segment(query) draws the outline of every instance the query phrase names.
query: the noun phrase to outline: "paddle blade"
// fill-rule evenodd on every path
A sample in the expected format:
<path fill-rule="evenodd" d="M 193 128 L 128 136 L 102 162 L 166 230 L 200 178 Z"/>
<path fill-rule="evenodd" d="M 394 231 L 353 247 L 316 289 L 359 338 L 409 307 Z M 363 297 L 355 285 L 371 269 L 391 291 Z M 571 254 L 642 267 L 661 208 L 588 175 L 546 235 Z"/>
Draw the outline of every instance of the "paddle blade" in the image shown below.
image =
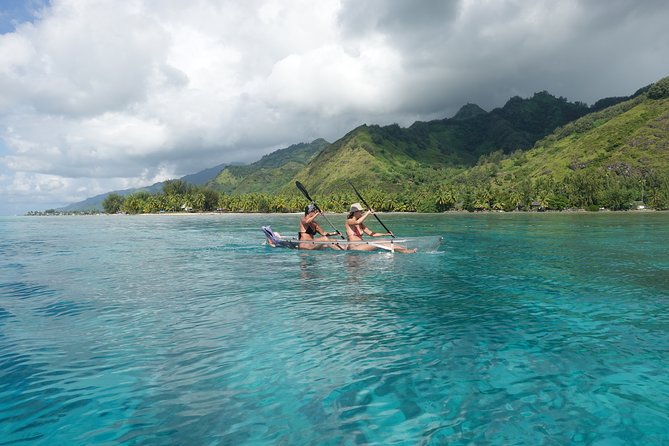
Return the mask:
<path fill-rule="evenodd" d="M 295 182 L 296 186 L 309 201 L 313 201 L 308 192 L 302 183 L 298 181 Z"/>

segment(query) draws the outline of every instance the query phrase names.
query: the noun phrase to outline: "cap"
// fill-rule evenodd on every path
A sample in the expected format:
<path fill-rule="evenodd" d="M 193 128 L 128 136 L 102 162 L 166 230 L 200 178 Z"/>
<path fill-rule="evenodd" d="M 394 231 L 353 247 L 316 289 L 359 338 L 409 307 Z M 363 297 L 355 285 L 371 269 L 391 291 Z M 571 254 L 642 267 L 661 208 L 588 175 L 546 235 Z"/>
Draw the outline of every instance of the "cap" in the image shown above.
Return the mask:
<path fill-rule="evenodd" d="M 312 202 L 313 203 L 308 204 L 305 209 L 305 214 L 308 214 L 312 212 L 317 211 L 317 209 L 316 205 Z"/>
<path fill-rule="evenodd" d="M 362 211 L 363 209 L 363 208 L 360 203 L 355 203 L 350 206 L 350 212 Z"/>

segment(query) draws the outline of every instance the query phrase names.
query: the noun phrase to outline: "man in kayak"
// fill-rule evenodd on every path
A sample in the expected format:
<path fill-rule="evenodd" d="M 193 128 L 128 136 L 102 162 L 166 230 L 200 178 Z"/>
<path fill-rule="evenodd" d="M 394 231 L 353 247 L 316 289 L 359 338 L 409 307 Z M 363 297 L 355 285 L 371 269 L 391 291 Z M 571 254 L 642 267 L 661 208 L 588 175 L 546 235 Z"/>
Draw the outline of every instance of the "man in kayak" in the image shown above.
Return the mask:
<path fill-rule="evenodd" d="M 314 221 L 321 213 L 313 203 L 311 203 L 305 207 L 305 215 L 300 219 L 298 237 L 299 241 L 313 241 L 316 234 L 324 236 L 317 239 L 320 242 L 332 241 L 327 237 L 339 234 L 339 232 L 326 232 Z M 327 247 L 335 249 L 344 249 L 338 244 L 326 244 L 300 243 L 300 249 L 317 249 Z"/>
<path fill-rule="evenodd" d="M 349 213 L 345 225 L 348 241 L 356 242 L 357 241 L 363 241 L 363 235 L 365 234 L 372 237 L 393 236 L 392 232 L 379 233 L 371 231 L 364 223 L 366 218 L 373 213 L 372 209 L 367 210 L 363 215 L 363 209 L 360 203 L 353 203 L 350 207 Z M 386 245 L 387 243 L 381 242 L 368 244 L 350 244 L 348 247 L 349 250 L 355 250 L 370 251 L 384 248 L 378 245 Z M 408 253 L 412 253 L 416 251 L 415 249 L 411 250 L 398 245 L 394 245 L 393 250 L 399 252 Z"/>

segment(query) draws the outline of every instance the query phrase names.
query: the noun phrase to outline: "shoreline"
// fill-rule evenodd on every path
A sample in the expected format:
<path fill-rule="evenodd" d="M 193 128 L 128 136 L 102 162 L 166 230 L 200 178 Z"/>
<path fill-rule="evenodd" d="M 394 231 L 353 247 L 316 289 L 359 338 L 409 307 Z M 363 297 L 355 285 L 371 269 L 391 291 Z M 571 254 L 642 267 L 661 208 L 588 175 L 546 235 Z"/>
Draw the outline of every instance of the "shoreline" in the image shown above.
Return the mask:
<path fill-rule="evenodd" d="M 591 211 L 584 209 L 566 209 L 564 210 L 521 211 L 481 210 L 482 211 L 451 210 L 440 212 L 399 212 L 395 211 L 383 212 L 377 212 L 378 214 L 385 215 L 397 214 L 402 215 L 437 215 L 460 214 L 482 215 L 491 214 L 519 214 L 523 215 L 532 214 L 624 214 L 628 213 L 641 214 L 659 213 L 669 212 L 669 210 L 643 209 L 634 209 L 617 211 L 606 209 L 602 209 L 595 211 Z M 206 212 L 173 212 L 129 214 L 125 213 L 109 214 L 103 212 L 91 213 L 84 212 L 44 213 L 27 214 L 13 216 L 16 217 L 41 217 L 64 216 L 108 216 L 112 217 L 117 216 L 204 216 L 231 215 L 302 215 L 302 212 L 223 212 L 210 211 Z M 347 212 L 327 212 L 324 214 L 337 215 L 345 215 Z"/>

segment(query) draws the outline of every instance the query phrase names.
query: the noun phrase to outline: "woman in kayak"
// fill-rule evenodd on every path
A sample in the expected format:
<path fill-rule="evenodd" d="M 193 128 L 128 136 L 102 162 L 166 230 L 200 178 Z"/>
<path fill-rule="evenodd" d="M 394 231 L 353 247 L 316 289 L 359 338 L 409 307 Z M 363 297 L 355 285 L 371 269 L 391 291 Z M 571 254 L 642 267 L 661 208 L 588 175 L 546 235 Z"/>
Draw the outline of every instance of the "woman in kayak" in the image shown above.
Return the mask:
<path fill-rule="evenodd" d="M 372 209 L 367 210 L 363 215 L 363 209 L 360 203 L 355 203 L 350 206 L 349 213 L 345 225 L 348 241 L 363 241 L 363 235 L 365 234 L 371 237 L 393 236 L 392 232 L 379 233 L 371 231 L 364 223 L 366 218 L 373 213 Z M 375 242 L 371 244 L 350 244 L 348 247 L 349 250 L 357 250 L 368 251 L 382 249 L 379 245 L 387 245 L 383 242 L 377 243 Z M 393 250 L 398 252 L 411 253 L 416 250 L 410 250 L 404 247 L 398 245 L 394 245 Z"/>
<path fill-rule="evenodd" d="M 313 203 L 311 203 L 306 206 L 304 216 L 300 219 L 298 237 L 299 241 L 313 241 L 316 234 L 323 236 L 316 239 L 320 242 L 332 241 L 327 236 L 337 235 L 339 232 L 326 232 L 314 221 L 321 213 Z M 325 247 L 330 247 L 336 249 L 343 249 L 337 244 L 330 245 L 326 244 L 300 243 L 300 249 L 317 249 Z"/>

